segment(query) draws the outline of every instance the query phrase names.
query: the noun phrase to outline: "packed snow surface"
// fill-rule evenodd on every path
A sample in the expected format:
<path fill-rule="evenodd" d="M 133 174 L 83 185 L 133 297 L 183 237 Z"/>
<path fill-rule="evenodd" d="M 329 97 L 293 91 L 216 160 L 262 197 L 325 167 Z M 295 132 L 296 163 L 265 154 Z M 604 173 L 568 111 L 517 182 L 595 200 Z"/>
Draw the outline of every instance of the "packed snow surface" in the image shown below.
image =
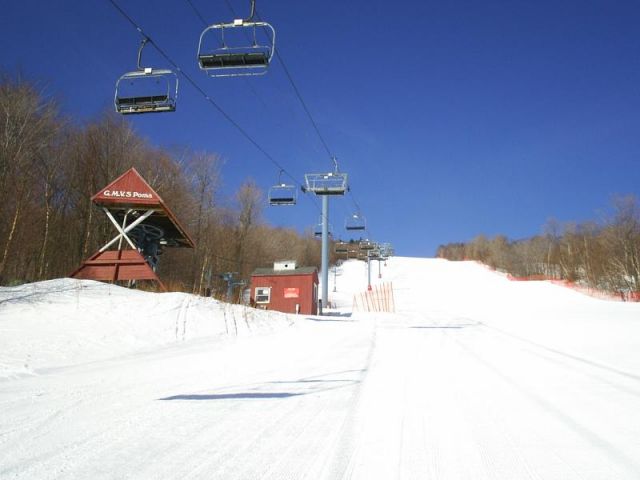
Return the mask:
<path fill-rule="evenodd" d="M 336 307 L 322 317 L 295 316 L 229 305 L 191 295 L 146 293 L 95 282 L 64 279 L 0 289 L 0 479 L 284 479 L 637 480 L 640 476 L 640 304 L 599 300 L 547 282 L 515 282 L 476 263 L 392 257 L 386 265 L 372 264 L 372 283 L 392 282 L 395 304 L 394 313 L 351 312 L 353 299 L 367 289 L 366 264 L 349 260 L 330 276 L 330 303 Z"/>

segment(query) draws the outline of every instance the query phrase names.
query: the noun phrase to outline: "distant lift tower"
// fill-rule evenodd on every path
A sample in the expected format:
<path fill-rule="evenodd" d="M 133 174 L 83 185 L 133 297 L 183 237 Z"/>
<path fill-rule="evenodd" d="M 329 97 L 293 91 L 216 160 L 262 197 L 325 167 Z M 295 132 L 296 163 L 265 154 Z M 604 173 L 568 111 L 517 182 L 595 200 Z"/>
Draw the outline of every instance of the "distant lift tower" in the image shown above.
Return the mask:
<path fill-rule="evenodd" d="M 303 187 L 303 192 L 310 192 L 322 197 L 322 231 L 321 264 L 322 285 L 321 298 L 323 307 L 328 306 L 328 284 L 329 262 L 329 209 L 328 204 L 329 196 L 344 195 L 347 190 L 347 174 L 338 172 L 337 163 L 334 158 L 336 168 L 334 172 L 321 174 L 305 174 L 305 184 Z"/>

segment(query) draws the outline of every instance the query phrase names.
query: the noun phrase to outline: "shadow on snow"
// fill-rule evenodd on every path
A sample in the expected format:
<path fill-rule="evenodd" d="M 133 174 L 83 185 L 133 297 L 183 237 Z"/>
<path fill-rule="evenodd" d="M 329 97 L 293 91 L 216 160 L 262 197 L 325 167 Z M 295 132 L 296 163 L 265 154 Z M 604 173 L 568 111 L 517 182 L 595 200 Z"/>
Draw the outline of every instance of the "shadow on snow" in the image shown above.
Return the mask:
<path fill-rule="evenodd" d="M 359 384 L 366 370 L 351 370 L 287 381 L 275 381 L 243 386 L 242 391 L 213 393 L 179 394 L 158 399 L 164 401 L 186 400 L 190 401 L 209 400 L 242 400 L 281 399 L 320 393 L 352 386 Z M 292 386 L 291 391 L 270 391 L 270 389 L 284 384 Z M 357 378 L 325 378 L 329 377 L 355 374 Z"/>

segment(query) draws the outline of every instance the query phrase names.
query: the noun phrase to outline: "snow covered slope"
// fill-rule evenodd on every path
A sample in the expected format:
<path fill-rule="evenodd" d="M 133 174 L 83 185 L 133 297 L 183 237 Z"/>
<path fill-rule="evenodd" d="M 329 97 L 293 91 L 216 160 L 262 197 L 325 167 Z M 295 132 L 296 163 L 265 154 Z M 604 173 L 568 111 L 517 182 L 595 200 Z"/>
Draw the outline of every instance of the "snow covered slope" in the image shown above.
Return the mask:
<path fill-rule="evenodd" d="M 128 289 L 95 281 L 67 279 L 59 279 L 14 287 L 0 289 L 0 378 L 32 373 L 40 369 L 48 369 L 106 359 L 201 338 L 226 336 L 274 329 L 291 324 L 292 320 L 283 315 L 221 303 L 214 300 L 181 293 L 152 293 Z"/>
<path fill-rule="evenodd" d="M 457 318 L 462 322 L 480 322 L 497 330 L 523 336 L 530 341 L 565 350 L 626 369 L 640 372 L 640 356 L 634 353 L 640 344 L 640 304 L 609 301 L 593 298 L 568 288 L 545 281 L 515 282 L 474 262 L 451 262 L 439 259 L 393 258 L 387 279 L 394 282 L 397 309 L 403 317 Z"/>
<path fill-rule="evenodd" d="M 640 305 L 597 300 L 547 282 L 514 282 L 475 263 L 393 257 L 372 282 L 394 282 L 396 314 L 350 313 L 352 297 L 366 289 L 367 277 L 363 262 L 347 261 L 330 279 L 330 300 L 337 307 L 324 317 L 296 317 L 232 306 L 183 294 L 147 294 L 93 282 L 64 280 L 0 289 L 0 479 L 311 479 L 433 479 L 636 480 L 640 475 Z"/>

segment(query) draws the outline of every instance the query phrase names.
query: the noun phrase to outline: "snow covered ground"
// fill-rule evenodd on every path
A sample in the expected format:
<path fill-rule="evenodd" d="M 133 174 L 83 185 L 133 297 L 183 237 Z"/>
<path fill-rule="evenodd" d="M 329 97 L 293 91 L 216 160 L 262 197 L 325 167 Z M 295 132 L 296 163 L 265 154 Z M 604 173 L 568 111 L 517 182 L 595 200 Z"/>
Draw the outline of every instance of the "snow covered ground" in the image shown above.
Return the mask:
<path fill-rule="evenodd" d="M 336 293 L 331 275 L 330 299 L 337 307 L 324 317 L 297 317 L 224 304 L 184 294 L 150 294 L 92 282 L 65 279 L 0 289 L 0 479 L 441 479 L 630 480 L 640 479 L 640 305 L 594 299 L 548 282 L 514 282 L 475 263 L 425 259 L 392 258 L 379 281 L 375 264 L 373 282 L 393 282 L 396 313 L 350 313 L 353 296 L 366 289 L 367 277 L 363 262 L 347 261 L 336 273 Z"/>

